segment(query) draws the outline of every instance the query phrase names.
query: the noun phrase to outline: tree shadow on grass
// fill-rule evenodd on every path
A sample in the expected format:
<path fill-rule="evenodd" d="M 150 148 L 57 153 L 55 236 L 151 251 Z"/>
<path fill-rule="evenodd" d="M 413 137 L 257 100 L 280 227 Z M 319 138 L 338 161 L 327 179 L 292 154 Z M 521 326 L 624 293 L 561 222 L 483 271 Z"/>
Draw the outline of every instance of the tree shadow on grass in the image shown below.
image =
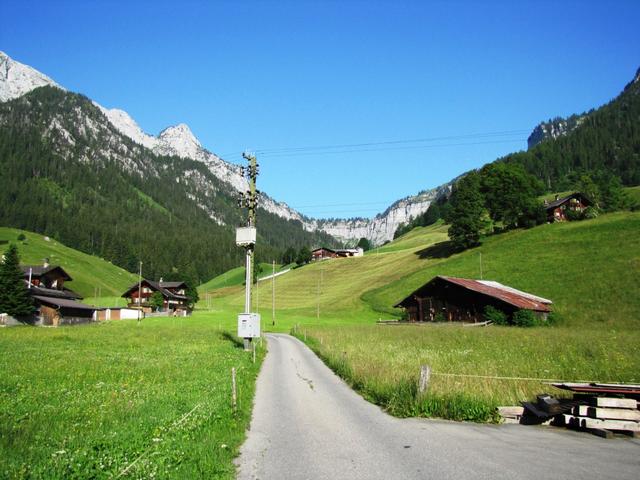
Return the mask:
<path fill-rule="evenodd" d="M 419 256 L 420 259 L 434 259 L 447 258 L 451 256 L 452 254 L 456 253 L 460 250 L 454 246 L 453 242 L 448 240 L 436 243 L 433 245 L 424 249 L 415 252 L 415 254 Z"/>
<path fill-rule="evenodd" d="M 244 344 L 242 340 L 228 332 L 225 331 L 220 333 L 220 338 L 224 340 L 229 341 L 234 344 L 236 348 L 240 348 L 244 349 Z"/>

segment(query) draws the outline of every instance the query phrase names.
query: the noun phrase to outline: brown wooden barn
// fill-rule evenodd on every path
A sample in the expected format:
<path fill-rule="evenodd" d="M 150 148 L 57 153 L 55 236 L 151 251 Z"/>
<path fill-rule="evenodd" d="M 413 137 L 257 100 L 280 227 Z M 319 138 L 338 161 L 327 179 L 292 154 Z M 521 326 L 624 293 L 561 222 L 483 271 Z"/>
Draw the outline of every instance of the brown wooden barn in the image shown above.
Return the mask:
<path fill-rule="evenodd" d="M 150 302 L 151 297 L 155 291 L 162 293 L 163 299 L 162 311 L 189 311 L 188 300 L 186 293 L 187 285 L 183 282 L 165 282 L 162 279 L 158 282 L 142 279 L 141 283 L 136 283 L 130 287 L 121 296 L 128 299 L 128 306 L 131 308 L 141 308 L 147 313 L 151 313 L 153 309 Z"/>
<path fill-rule="evenodd" d="M 313 261 L 323 260 L 332 258 L 336 258 L 338 255 L 336 251 L 332 249 L 322 247 L 316 249 L 311 252 Z"/>
<path fill-rule="evenodd" d="M 415 291 L 394 306 L 398 308 L 404 308 L 408 315 L 408 321 L 414 322 L 437 321 L 439 316 L 441 320 L 472 323 L 485 321 L 483 314 L 485 307 L 489 305 L 500 310 L 509 315 L 520 309 L 531 310 L 536 314 L 545 318 L 551 310 L 552 301 L 491 281 L 466 279 L 453 277 L 437 276 Z"/>
<path fill-rule="evenodd" d="M 593 204 L 583 193 L 576 192 L 559 199 L 557 195 L 555 200 L 551 202 L 545 202 L 545 208 L 548 222 L 567 221 L 566 211 L 569 210 L 580 213 Z"/>
<path fill-rule="evenodd" d="M 34 300 L 38 308 L 38 314 L 42 325 L 56 326 L 90 322 L 94 320 L 95 307 L 83 304 L 71 299 L 51 297 L 47 296 L 33 295 Z"/>

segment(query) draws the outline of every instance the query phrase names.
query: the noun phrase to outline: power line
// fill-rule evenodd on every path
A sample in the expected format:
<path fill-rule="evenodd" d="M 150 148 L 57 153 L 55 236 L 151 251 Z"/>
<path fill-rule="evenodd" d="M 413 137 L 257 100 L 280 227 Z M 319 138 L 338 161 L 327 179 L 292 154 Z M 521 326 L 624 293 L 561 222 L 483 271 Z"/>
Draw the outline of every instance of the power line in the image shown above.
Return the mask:
<path fill-rule="evenodd" d="M 268 154 L 269 153 L 262 154 L 263 157 L 274 158 L 295 157 L 321 155 L 354 153 L 390 151 L 423 149 L 462 146 L 473 146 L 494 144 L 515 143 L 523 143 L 525 139 L 520 138 L 519 139 L 479 142 L 455 143 L 449 144 L 425 145 L 421 145 L 398 147 L 370 148 L 329 151 L 313 151 L 296 153 Z"/>
<path fill-rule="evenodd" d="M 407 139 L 357 143 L 292 147 L 280 147 L 256 149 L 256 152 L 270 157 L 281 156 L 293 156 L 298 154 L 347 153 L 365 151 L 379 151 L 377 150 L 368 148 L 364 149 L 361 147 L 388 147 L 394 145 L 398 145 L 416 143 L 425 143 L 452 140 L 467 140 L 483 138 L 520 136 L 529 133 L 530 129 L 521 129 L 517 130 L 509 130 L 444 136 L 415 139 Z M 410 147 L 388 148 L 386 150 L 404 149 L 411 148 L 427 148 L 451 146 L 476 145 L 481 144 L 513 142 L 523 142 L 525 139 L 519 138 L 511 140 L 496 140 L 488 142 L 474 143 L 462 143 L 431 145 L 415 145 Z M 219 155 L 219 157 L 229 157 L 233 155 L 240 155 L 240 152 L 233 152 L 227 154 Z M 326 151 L 337 149 L 349 149 L 345 151 L 336 152 Z M 378 149 L 383 151 L 386 149 Z"/>
<path fill-rule="evenodd" d="M 529 133 L 530 130 L 509 130 L 507 131 L 502 131 L 479 133 L 455 135 L 415 139 L 397 140 L 347 144 L 340 144 L 316 146 L 290 147 L 268 148 L 256 150 L 262 154 L 281 153 L 290 152 L 318 150 L 341 148 L 362 147 L 403 144 L 410 143 L 416 143 L 433 142 L 447 140 L 456 140 L 491 137 L 496 136 L 506 136 L 521 135 L 525 133 Z"/>
<path fill-rule="evenodd" d="M 343 204 L 327 204 L 305 205 L 290 205 L 291 208 L 303 208 L 326 207 L 336 207 L 349 206 L 372 205 L 388 205 L 398 200 L 396 199 L 388 201 L 372 202 L 341 203 Z"/>

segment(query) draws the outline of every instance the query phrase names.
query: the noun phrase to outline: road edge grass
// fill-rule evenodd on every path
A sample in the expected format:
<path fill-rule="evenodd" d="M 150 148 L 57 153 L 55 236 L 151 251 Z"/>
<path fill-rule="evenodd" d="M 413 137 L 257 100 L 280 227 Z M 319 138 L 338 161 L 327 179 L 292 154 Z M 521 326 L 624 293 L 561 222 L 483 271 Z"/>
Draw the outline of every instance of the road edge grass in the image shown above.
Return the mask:
<path fill-rule="evenodd" d="M 430 393 L 422 394 L 418 391 L 419 375 L 408 375 L 392 383 L 383 384 L 371 382 L 367 377 L 356 375 L 348 360 L 345 351 L 342 355 L 328 354 L 323 350 L 321 340 L 292 328 L 290 334 L 302 342 L 329 368 L 367 401 L 381 407 L 389 414 L 399 418 L 416 417 L 437 418 L 458 421 L 469 421 L 479 423 L 500 423 L 501 419 L 497 411 L 497 405 L 490 404 L 469 395 L 458 393 L 451 395 L 434 395 Z"/>

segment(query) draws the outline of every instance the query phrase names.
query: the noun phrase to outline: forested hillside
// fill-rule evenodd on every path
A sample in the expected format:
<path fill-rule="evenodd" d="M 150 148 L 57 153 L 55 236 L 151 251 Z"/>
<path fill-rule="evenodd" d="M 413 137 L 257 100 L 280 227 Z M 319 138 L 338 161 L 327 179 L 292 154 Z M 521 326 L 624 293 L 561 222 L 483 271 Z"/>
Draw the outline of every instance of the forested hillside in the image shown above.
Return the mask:
<path fill-rule="evenodd" d="M 20 228 L 48 235 L 75 249 L 102 257 L 130 271 L 136 271 L 140 260 L 148 277 L 186 278 L 197 284 L 242 263 L 243 251 L 235 246 L 234 229 L 243 222 L 244 214 L 236 205 L 237 192 L 212 174 L 203 163 L 174 156 L 158 156 L 116 131 L 96 106 L 86 97 L 50 87 L 41 87 L 17 99 L 0 104 L 0 225 Z M 289 221 L 260 209 L 258 213 L 259 236 L 257 250 L 258 259 L 269 261 L 279 258 L 286 247 L 333 242 L 329 236 L 304 231 L 300 222 Z"/>
<path fill-rule="evenodd" d="M 579 126 L 565 136 L 544 141 L 527 151 L 514 153 L 499 160 L 523 164 L 526 170 L 543 181 L 550 191 L 560 191 L 570 189 L 580 173 L 605 170 L 618 176 L 624 185 L 640 185 L 640 69 L 636 76 L 616 99 L 583 117 Z"/>

